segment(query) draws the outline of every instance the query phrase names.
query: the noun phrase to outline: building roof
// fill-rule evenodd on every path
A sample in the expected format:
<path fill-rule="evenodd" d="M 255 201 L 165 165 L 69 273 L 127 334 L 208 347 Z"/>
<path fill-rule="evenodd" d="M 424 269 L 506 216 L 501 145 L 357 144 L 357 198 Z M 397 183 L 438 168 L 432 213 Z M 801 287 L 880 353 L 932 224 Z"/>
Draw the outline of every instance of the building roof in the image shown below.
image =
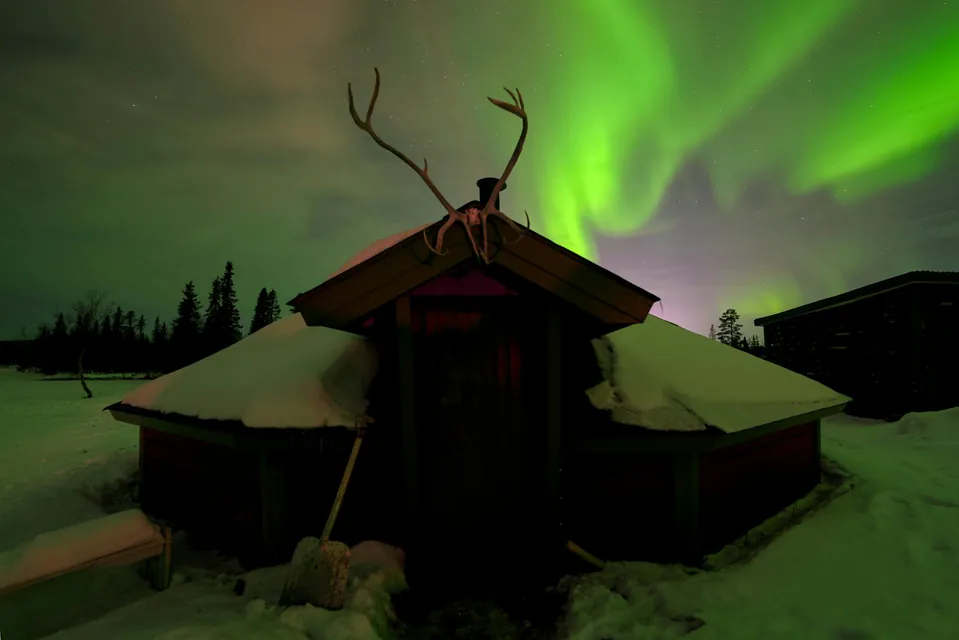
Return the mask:
<path fill-rule="evenodd" d="M 324 327 L 307 327 L 302 317 L 297 314 L 277 321 L 233 345 L 195 363 L 146 383 L 127 394 L 119 404 L 109 407 L 116 410 L 137 409 L 168 415 L 175 422 L 178 417 L 224 421 L 235 421 L 252 428 L 312 428 L 333 426 L 354 427 L 357 418 L 365 414 L 367 388 L 376 371 L 376 353 L 364 338 Z"/>
<path fill-rule="evenodd" d="M 195 425 L 206 431 L 235 431 L 244 427 L 263 429 L 313 429 L 325 427 L 353 427 L 366 410 L 368 388 L 376 369 L 376 353 L 366 339 L 328 328 L 307 326 L 299 314 L 280 320 L 212 356 L 138 387 L 109 408 L 117 419 L 135 423 L 144 416 L 176 424 Z M 849 399 L 807 378 L 652 316 L 645 323 L 626 328 L 593 342 L 597 359 L 607 381 L 586 393 L 597 408 L 611 411 L 613 421 L 663 431 L 703 431 L 708 425 L 730 433 L 828 409 L 840 410 Z"/>
<path fill-rule="evenodd" d="M 434 240 L 444 219 L 432 224 L 415 228 L 383 239 L 366 248 L 320 285 L 299 295 L 288 303 L 298 312 L 302 313 L 308 325 L 329 327 L 348 331 L 355 330 L 357 321 L 380 306 L 468 260 L 476 260 L 466 233 L 458 223 L 449 229 L 444 238 L 444 255 L 431 254 L 422 237 L 423 230 Z M 659 298 L 619 276 L 553 242 L 534 231 L 527 231 L 518 243 L 507 245 L 502 243 L 492 252 L 491 261 L 526 281 L 552 293 L 613 329 L 643 321 L 652 306 Z M 490 239 L 512 238 L 515 232 L 499 219 L 490 217 L 488 224 Z"/>
<path fill-rule="evenodd" d="M 809 378 L 651 315 L 645 323 L 621 329 L 593 342 L 605 381 L 587 393 L 595 407 L 610 411 L 613 421 L 663 431 L 703 431 L 709 426 L 731 433 L 830 409 L 837 414 L 851 399 Z"/>
<path fill-rule="evenodd" d="M 845 305 L 895 289 L 915 284 L 925 283 L 944 284 L 959 284 L 959 272 L 913 271 L 868 285 L 834 296 L 800 306 L 775 314 L 759 318 L 754 321 L 755 325 L 760 327 L 805 315 L 811 313 Z"/>

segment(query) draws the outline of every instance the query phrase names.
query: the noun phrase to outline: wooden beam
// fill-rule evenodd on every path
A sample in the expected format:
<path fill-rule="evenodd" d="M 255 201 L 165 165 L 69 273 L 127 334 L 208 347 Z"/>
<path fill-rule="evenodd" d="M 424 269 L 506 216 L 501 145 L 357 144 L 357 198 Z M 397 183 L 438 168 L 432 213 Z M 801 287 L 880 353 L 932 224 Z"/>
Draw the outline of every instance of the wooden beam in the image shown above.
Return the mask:
<path fill-rule="evenodd" d="M 405 508 L 409 524 L 413 524 L 418 513 L 418 443 L 415 410 L 415 367 L 412 322 L 412 303 L 410 295 L 403 295 L 395 300 L 396 322 L 398 390 L 400 410 L 402 467 Z"/>
<path fill-rule="evenodd" d="M 812 463 L 812 476 L 817 486 L 822 478 L 822 460 L 821 437 L 821 420 L 818 419 L 814 421 L 814 437 Z"/>
<path fill-rule="evenodd" d="M 675 454 L 674 459 L 674 520 L 681 558 L 684 563 L 697 566 L 702 560 L 702 536 L 700 518 L 699 454 L 695 452 Z"/>
<path fill-rule="evenodd" d="M 261 547 L 266 555 L 265 561 L 271 564 L 288 563 L 287 553 L 291 535 L 290 528 L 290 510 L 288 502 L 287 465 L 285 457 L 270 451 L 259 451 L 258 458 L 261 538 L 262 543 Z"/>
<path fill-rule="evenodd" d="M 236 437 L 232 434 L 174 422 L 159 419 L 111 408 L 110 412 L 116 420 L 141 427 L 185 437 L 196 440 L 228 447 L 236 447 Z"/>
<path fill-rule="evenodd" d="M 529 263 L 537 265 L 560 280 L 567 282 L 578 289 L 589 293 L 637 321 L 643 321 L 657 298 L 651 295 L 643 295 L 626 281 L 594 264 L 574 254 L 568 254 L 542 236 L 528 234 L 523 240 L 512 245 L 504 246 L 494 256 L 494 261 L 499 262 L 502 255 L 509 253 Z M 499 219 L 493 219 L 493 223 L 501 235 L 509 238 L 512 233 Z"/>
<path fill-rule="evenodd" d="M 562 316 L 557 308 L 552 306 L 547 310 L 546 355 L 546 429 L 547 434 L 546 453 L 546 497 L 549 515 L 553 522 L 561 522 L 562 515 L 561 474 L 563 465 L 562 432 L 562 351 L 563 344 L 562 335 Z"/>
<path fill-rule="evenodd" d="M 433 255 L 430 262 L 416 264 L 407 269 L 374 279 L 371 277 L 355 278 L 350 282 L 352 294 L 349 302 L 334 309 L 312 305 L 303 310 L 305 322 L 311 326 L 321 325 L 337 328 L 345 328 L 354 320 L 368 313 L 464 261 L 471 258 L 473 250 L 467 245 L 460 243 L 447 249 L 447 253 L 441 256 Z"/>
<path fill-rule="evenodd" d="M 540 267 L 514 254 L 504 251 L 496 255 L 495 262 L 526 280 L 555 295 L 595 317 L 608 324 L 616 324 L 627 325 L 641 322 L 645 319 L 645 315 L 637 318 L 622 311 L 584 291 L 555 275 L 546 271 Z"/>
<path fill-rule="evenodd" d="M 589 436 L 577 437 L 574 449 L 579 452 L 588 453 L 646 452 L 653 453 L 684 452 L 703 452 L 721 449 L 742 443 L 802 424 L 818 420 L 841 412 L 845 405 L 840 405 L 795 416 L 756 427 L 728 434 L 670 433 L 666 432 L 651 434 L 638 427 L 622 425 L 624 429 L 634 428 L 638 431 L 635 435 L 627 431 L 619 435 Z"/>

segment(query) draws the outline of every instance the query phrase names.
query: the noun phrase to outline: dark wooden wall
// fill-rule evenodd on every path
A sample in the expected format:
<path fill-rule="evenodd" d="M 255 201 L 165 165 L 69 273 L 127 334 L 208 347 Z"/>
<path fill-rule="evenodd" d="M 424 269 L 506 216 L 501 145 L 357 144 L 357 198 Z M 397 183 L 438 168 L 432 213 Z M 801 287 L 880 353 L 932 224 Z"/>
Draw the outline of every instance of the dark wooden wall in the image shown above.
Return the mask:
<path fill-rule="evenodd" d="M 955 381 L 959 376 L 956 372 L 959 359 L 959 284 L 932 284 L 920 283 L 912 286 L 914 340 L 915 344 L 913 352 L 915 374 L 912 387 L 913 403 L 909 410 L 918 411 L 938 410 L 959 406 L 959 385 Z"/>
<path fill-rule="evenodd" d="M 354 440 L 354 432 L 340 428 L 321 429 L 313 433 L 246 433 L 241 446 L 228 447 L 142 427 L 140 501 L 145 513 L 168 520 L 189 533 L 194 541 L 238 556 L 247 568 L 288 561 L 297 541 L 304 537 L 321 535 Z M 395 450 L 384 431 L 372 431 L 362 446 L 332 537 L 351 545 L 368 538 L 396 544 L 399 538 L 398 474 Z"/>
<path fill-rule="evenodd" d="M 165 519 L 189 531 L 193 539 L 202 545 L 214 545 L 226 552 L 246 558 L 255 553 L 259 527 L 259 498 L 257 460 L 251 452 L 241 453 L 236 449 L 150 429 L 140 428 L 140 507 L 151 516 Z"/>
<path fill-rule="evenodd" d="M 880 417 L 898 409 L 890 405 L 890 400 L 901 395 L 912 377 L 911 336 L 912 306 L 905 289 L 898 289 L 848 304 L 789 319 L 764 327 L 767 358 L 771 361 L 815 380 L 854 399 L 846 409 L 853 415 Z"/>
<path fill-rule="evenodd" d="M 837 307 L 815 312 L 767 325 L 764 329 L 768 360 L 807 376 L 853 398 L 846 411 L 853 415 L 882 418 L 896 418 L 907 412 L 940 409 L 959 404 L 959 393 L 947 382 L 952 377 L 949 363 L 959 356 L 956 338 L 959 321 L 959 285 L 940 283 L 916 283 Z"/>

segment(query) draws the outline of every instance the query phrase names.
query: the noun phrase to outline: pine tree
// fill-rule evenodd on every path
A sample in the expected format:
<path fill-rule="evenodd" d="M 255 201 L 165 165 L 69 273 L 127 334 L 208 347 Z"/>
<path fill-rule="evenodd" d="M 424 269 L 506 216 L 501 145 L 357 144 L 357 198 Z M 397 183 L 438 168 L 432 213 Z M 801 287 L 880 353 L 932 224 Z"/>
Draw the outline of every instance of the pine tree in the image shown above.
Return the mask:
<path fill-rule="evenodd" d="M 146 340 L 146 336 L 145 332 L 146 322 L 145 316 L 141 314 L 137 320 L 135 325 L 136 329 L 136 337 L 138 341 L 142 342 Z"/>
<path fill-rule="evenodd" d="M 156 315 L 151 336 L 151 342 L 155 345 L 166 341 L 167 339 L 165 323 L 161 323 L 159 316 Z"/>
<path fill-rule="evenodd" d="M 280 318 L 281 314 L 281 310 L 278 301 L 277 295 L 275 290 L 271 289 L 267 296 L 269 305 L 268 324 L 274 322 Z"/>
<path fill-rule="evenodd" d="M 717 333 L 717 338 L 721 343 L 738 348 L 743 342 L 742 326 L 739 322 L 740 316 L 734 309 L 727 309 L 721 316 L 719 320 L 719 327 Z"/>
<path fill-rule="evenodd" d="M 175 351 L 174 366 L 183 366 L 192 362 L 199 356 L 200 324 L 201 313 L 199 301 L 196 292 L 194 283 L 190 280 L 183 289 L 183 297 L 178 305 L 177 316 L 174 322 L 170 338 L 171 346 Z"/>
<path fill-rule="evenodd" d="M 224 273 L 220 280 L 220 307 L 222 335 L 222 343 L 218 348 L 223 348 L 239 341 L 242 337 L 242 329 L 233 278 L 234 276 L 233 265 L 231 261 L 227 261 Z"/>
<path fill-rule="evenodd" d="M 748 347 L 751 352 L 758 352 L 761 346 L 758 336 L 756 334 L 752 334 L 748 341 Z"/>
<path fill-rule="evenodd" d="M 262 288 L 257 297 L 254 309 L 249 333 L 252 334 L 271 323 L 270 317 L 271 311 L 269 296 L 266 289 Z"/>
<path fill-rule="evenodd" d="M 221 280 L 218 276 L 212 282 L 202 328 L 202 337 L 204 344 L 204 348 L 207 353 L 212 353 L 220 349 L 222 340 L 221 291 Z"/>
<path fill-rule="evenodd" d="M 711 324 L 709 328 L 708 338 L 715 340 L 716 338 L 716 332 L 715 325 Z"/>

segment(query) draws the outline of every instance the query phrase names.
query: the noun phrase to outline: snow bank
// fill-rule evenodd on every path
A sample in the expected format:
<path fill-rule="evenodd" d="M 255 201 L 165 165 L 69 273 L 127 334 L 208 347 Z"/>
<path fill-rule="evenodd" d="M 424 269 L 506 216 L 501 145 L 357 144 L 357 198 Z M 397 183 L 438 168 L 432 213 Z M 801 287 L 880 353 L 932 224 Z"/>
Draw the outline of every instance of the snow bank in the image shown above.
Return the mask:
<path fill-rule="evenodd" d="M 133 509 L 47 533 L 43 533 L 11 550 L 0 553 L 0 589 L 33 580 L 45 576 L 57 575 L 78 566 L 126 549 L 149 543 L 157 538 L 157 529 L 140 510 Z"/>
<path fill-rule="evenodd" d="M 51 637 L 57 640 L 100 640 L 104 638 L 123 640 L 173 640 L 223 638 L 265 638 L 289 640 L 385 640 L 396 637 L 397 621 L 390 596 L 405 589 L 406 582 L 402 572 L 403 559 L 401 551 L 383 543 L 368 541 L 353 547 L 350 581 L 343 610 L 329 611 L 308 605 L 284 608 L 277 605 L 287 570 L 287 565 L 258 569 L 236 578 L 228 576 L 209 577 L 178 583 L 167 590 L 113 611 L 97 619 L 63 631 Z M 240 581 L 245 585 L 242 594 L 237 594 L 236 584 Z"/>
<path fill-rule="evenodd" d="M 730 433 L 822 409 L 834 408 L 838 411 L 850 399 L 806 377 L 653 316 L 648 316 L 645 322 L 625 328 L 592 342 L 605 382 L 587 392 L 595 407 L 611 411 L 614 421 L 664 431 L 702 431 L 708 424 Z"/>
<path fill-rule="evenodd" d="M 277 321 L 235 344 L 198 362 L 145 384 L 125 396 L 122 403 L 135 407 L 204 419 L 237 420 L 251 428 L 310 428 L 330 426 L 354 426 L 356 417 L 365 413 L 367 388 L 376 370 L 376 352 L 365 339 L 331 328 L 307 327 L 300 313 Z"/>

